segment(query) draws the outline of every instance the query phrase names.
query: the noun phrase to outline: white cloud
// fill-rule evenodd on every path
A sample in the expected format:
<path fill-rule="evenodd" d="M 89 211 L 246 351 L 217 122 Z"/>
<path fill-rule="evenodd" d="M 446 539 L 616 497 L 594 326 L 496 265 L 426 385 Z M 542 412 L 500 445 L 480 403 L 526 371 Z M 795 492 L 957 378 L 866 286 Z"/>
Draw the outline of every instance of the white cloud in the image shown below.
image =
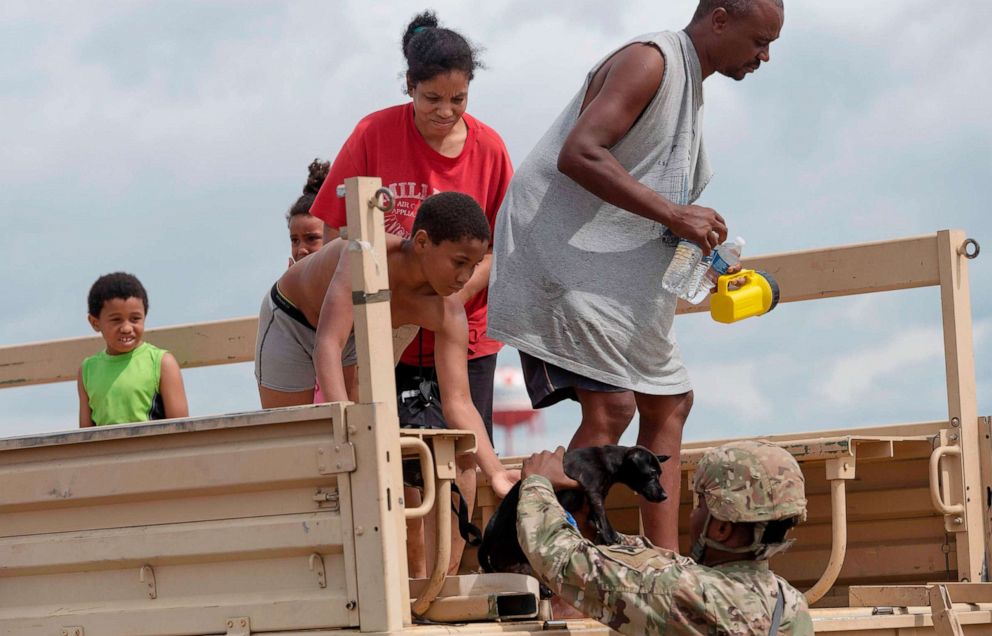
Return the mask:
<path fill-rule="evenodd" d="M 753 361 L 745 362 L 728 362 L 704 363 L 691 370 L 696 402 L 705 402 L 709 408 L 717 409 L 731 416 L 732 421 L 745 424 L 759 422 L 768 418 L 773 412 L 773 405 L 765 396 L 758 383 L 763 374 L 761 362 Z"/>
<path fill-rule="evenodd" d="M 827 363 L 822 383 L 818 384 L 818 393 L 835 404 L 848 404 L 883 393 L 886 379 L 895 374 L 911 374 L 913 366 L 929 361 L 942 359 L 944 352 L 943 337 L 939 328 L 916 328 L 899 331 L 890 338 L 874 346 L 868 346 L 852 353 L 844 354 Z"/>

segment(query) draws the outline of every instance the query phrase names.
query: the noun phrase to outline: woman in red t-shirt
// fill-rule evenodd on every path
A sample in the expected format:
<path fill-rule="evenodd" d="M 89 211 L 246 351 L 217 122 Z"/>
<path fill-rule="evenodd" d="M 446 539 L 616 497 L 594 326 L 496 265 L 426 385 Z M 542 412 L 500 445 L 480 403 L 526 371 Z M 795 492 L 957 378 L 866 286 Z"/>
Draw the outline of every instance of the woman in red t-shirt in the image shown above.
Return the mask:
<path fill-rule="evenodd" d="M 374 112 L 361 120 L 342 147 L 310 212 L 327 223 L 326 238 L 334 238 L 346 222 L 344 200 L 336 197 L 336 187 L 347 177 L 377 175 L 396 197 L 395 209 L 385 215 L 386 231 L 408 239 L 417 209 L 424 198 L 440 191 L 459 191 L 474 197 L 487 215 L 491 228 L 513 172 L 506 148 L 496 132 L 465 112 L 469 86 L 477 63 L 473 49 L 460 34 L 438 27 L 435 15 L 426 11 L 411 22 L 402 41 L 408 64 L 406 76 L 411 102 Z M 469 322 L 469 369 L 472 397 L 491 437 L 493 384 L 496 356 L 502 344 L 486 336 L 487 292 L 491 255 L 487 256 L 461 293 Z M 421 364 L 430 372 L 433 362 L 433 334 L 424 331 L 422 349 L 416 339 L 405 352 L 397 369 L 397 386 L 407 386 Z"/>
<path fill-rule="evenodd" d="M 406 76 L 409 102 L 372 113 L 360 121 L 339 152 L 310 212 L 325 222 L 325 240 L 335 238 L 346 223 L 345 202 L 336 196 L 336 187 L 346 178 L 358 176 L 379 176 L 395 197 L 395 208 L 385 215 L 385 231 L 409 239 L 418 207 L 425 198 L 440 191 L 458 191 L 472 196 L 482 208 L 493 232 L 495 218 L 512 175 L 512 167 L 504 143 L 496 132 L 465 112 L 470 84 L 478 64 L 476 52 L 461 34 L 439 27 L 434 12 L 424 12 L 410 21 L 401 43 L 408 65 Z M 471 397 L 490 439 L 478 439 L 479 453 L 491 453 L 493 385 L 497 354 L 503 344 L 487 337 L 487 290 L 492 254 L 487 255 L 465 287 L 459 293 L 465 305 L 469 328 L 468 369 Z M 419 388 L 420 367 L 429 378 L 433 376 L 434 337 L 430 331 L 422 331 L 402 356 L 396 370 L 397 391 Z"/>

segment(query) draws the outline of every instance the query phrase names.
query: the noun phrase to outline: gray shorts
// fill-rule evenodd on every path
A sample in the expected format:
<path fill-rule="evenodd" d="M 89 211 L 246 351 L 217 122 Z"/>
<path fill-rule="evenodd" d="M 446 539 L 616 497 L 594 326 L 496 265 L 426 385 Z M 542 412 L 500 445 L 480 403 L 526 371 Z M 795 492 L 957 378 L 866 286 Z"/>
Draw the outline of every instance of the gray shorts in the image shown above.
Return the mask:
<path fill-rule="evenodd" d="M 283 392 L 298 392 L 312 389 L 316 382 L 313 358 L 316 336 L 316 331 L 303 314 L 279 293 L 278 288 L 274 286 L 263 299 L 260 310 L 255 355 L 255 377 L 261 386 Z M 352 333 L 342 352 L 342 366 L 351 366 L 357 364 L 357 353 Z"/>
<path fill-rule="evenodd" d="M 263 299 L 260 308 L 255 354 L 255 376 L 260 386 L 283 392 L 299 392 L 314 388 L 316 380 L 313 362 L 313 352 L 315 347 L 316 331 L 306 320 L 302 313 L 282 297 L 274 285 Z"/>

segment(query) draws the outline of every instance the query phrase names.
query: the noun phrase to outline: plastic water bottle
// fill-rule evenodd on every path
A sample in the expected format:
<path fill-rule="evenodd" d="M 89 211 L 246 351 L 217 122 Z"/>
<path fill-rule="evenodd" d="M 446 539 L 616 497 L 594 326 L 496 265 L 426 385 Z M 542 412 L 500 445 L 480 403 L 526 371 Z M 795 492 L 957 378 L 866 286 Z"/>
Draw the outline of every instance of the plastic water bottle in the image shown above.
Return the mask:
<path fill-rule="evenodd" d="M 709 294 L 711 289 L 716 283 L 720 276 L 724 275 L 732 267 L 740 263 L 740 257 L 745 243 L 744 238 L 737 236 L 732 243 L 725 243 L 714 249 L 709 258 L 709 263 L 700 262 L 693 274 L 687 300 L 693 304 L 700 304 Z"/>
<path fill-rule="evenodd" d="M 683 296 L 695 268 L 699 263 L 703 253 L 699 246 L 685 239 L 680 239 L 671 261 L 664 274 L 662 281 L 662 286 L 665 290 L 678 296 Z"/>
<path fill-rule="evenodd" d="M 683 291 L 682 297 L 686 300 L 693 304 L 698 304 L 706 296 L 700 293 L 700 289 L 705 286 L 705 281 L 707 273 L 711 270 L 712 264 L 716 255 L 715 249 L 708 255 L 702 257 L 694 269 Z"/>

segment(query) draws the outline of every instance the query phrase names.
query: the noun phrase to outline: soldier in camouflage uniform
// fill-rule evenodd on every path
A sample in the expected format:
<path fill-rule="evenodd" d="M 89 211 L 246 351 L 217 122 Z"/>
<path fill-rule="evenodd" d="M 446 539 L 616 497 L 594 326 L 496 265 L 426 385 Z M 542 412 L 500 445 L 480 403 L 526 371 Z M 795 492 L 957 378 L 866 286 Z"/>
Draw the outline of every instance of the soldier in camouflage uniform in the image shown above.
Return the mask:
<path fill-rule="evenodd" d="M 597 546 L 586 540 L 568 520 L 552 489 L 576 486 L 562 471 L 563 449 L 537 454 L 525 461 L 518 510 L 518 539 L 536 574 L 557 594 L 580 611 L 622 633 L 632 635 L 700 634 L 763 635 L 774 633 L 774 623 L 780 636 L 813 634 L 812 624 L 804 596 L 769 569 L 767 558 L 792 544 L 784 539 L 789 528 L 805 519 L 804 478 L 793 456 L 777 446 L 761 441 L 738 441 L 706 452 L 697 469 L 693 486 L 700 499 L 689 520 L 694 559 L 654 546 L 646 538 L 624 536 L 622 545 Z"/>

